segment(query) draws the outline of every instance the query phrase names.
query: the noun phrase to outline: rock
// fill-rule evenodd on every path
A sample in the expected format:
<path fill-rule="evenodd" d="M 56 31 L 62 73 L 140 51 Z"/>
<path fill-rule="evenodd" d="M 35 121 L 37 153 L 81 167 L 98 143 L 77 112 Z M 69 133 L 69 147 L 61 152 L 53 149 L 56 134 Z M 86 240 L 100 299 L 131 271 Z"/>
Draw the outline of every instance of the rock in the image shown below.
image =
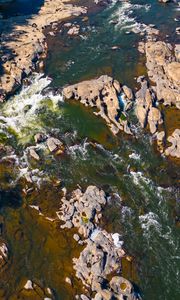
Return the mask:
<path fill-rule="evenodd" d="M 63 143 L 58 139 L 57 138 L 49 137 L 47 140 L 47 145 L 50 152 L 54 152 L 61 149 L 63 147 Z"/>
<path fill-rule="evenodd" d="M 76 239 L 77 243 L 80 239 L 79 235 L 78 234 L 74 234 L 73 237 L 75 241 Z"/>
<path fill-rule="evenodd" d="M 133 94 L 132 90 L 125 85 L 122 87 L 124 93 L 129 100 L 133 100 Z"/>
<path fill-rule="evenodd" d="M 166 69 L 167 77 L 168 75 L 169 79 L 178 84 L 180 84 L 180 63 L 178 62 L 172 62 L 168 64 L 167 64 Z"/>
<path fill-rule="evenodd" d="M 80 26 L 78 25 L 72 27 L 68 30 L 67 34 L 73 36 L 78 35 L 80 30 Z"/>
<path fill-rule="evenodd" d="M 9 257 L 9 253 L 8 248 L 6 244 L 3 240 L 0 240 L 0 270 L 4 268 L 8 261 Z"/>
<path fill-rule="evenodd" d="M 70 278 L 68 277 L 66 277 L 65 280 L 65 282 L 72 286 L 72 282 Z"/>
<path fill-rule="evenodd" d="M 141 84 L 141 88 L 137 91 L 136 96 L 136 110 L 135 108 L 136 115 L 140 123 L 142 128 L 146 127 L 147 123 L 149 124 L 150 132 L 153 134 L 157 131 L 158 125 L 162 124 L 163 122 L 161 115 L 161 113 L 157 107 L 156 106 L 156 98 L 154 92 L 152 88 L 148 87 L 148 82 L 143 77 L 139 77 L 137 81 Z"/>
<path fill-rule="evenodd" d="M 129 299 L 130 298 L 128 297 L 132 295 L 133 287 L 131 283 L 129 281 L 122 277 L 118 276 L 114 276 L 111 280 L 110 282 L 110 286 L 115 293 L 119 295 L 120 294 L 124 295 L 125 296 Z"/>
<path fill-rule="evenodd" d="M 45 134 L 41 133 L 37 133 L 34 137 L 35 142 L 38 143 L 44 142 L 47 138 Z"/>
<path fill-rule="evenodd" d="M 158 101 L 162 99 L 165 105 L 176 105 L 177 108 L 180 108 L 180 83 L 179 85 L 180 79 L 180 62 L 176 61 L 177 57 L 177 51 L 174 57 L 173 51 L 173 47 L 169 44 L 160 41 L 154 42 L 150 41 L 146 42 L 145 46 L 146 60 L 147 60 L 146 64 L 148 71 L 148 75 L 151 80 L 156 83 L 156 88 L 155 88 Z"/>
<path fill-rule="evenodd" d="M 86 295 L 82 294 L 80 295 L 80 299 L 85 300 L 90 300 Z"/>
<path fill-rule="evenodd" d="M 40 158 L 36 151 L 32 148 L 30 148 L 29 153 L 32 158 L 38 161 L 40 160 Z"/>
<path fill-rule="evenodd" d="M 140 123 L 142 128 L 144 128 L 146 126 L 147 120 L 147 110 L 142 106 L 138 106 L 137 104 L 136 109 L 136 115 Z"/>
<path fill-rule="evenodd" d="M 121 130 L 123 130 L 131 135 L 131 130 L 126 119 L 126 123 L 121 117 L 122 110 L 120 106 L 119 98 L 121 89 L 120 83 L 107 75 L 103 75 L 97 79 L 86 81 L 73 85 L 64 88 L 63 91 L 64 98 L 68 100 L 72 98 L 81 102 L 86 106 L 95 107 L 98 111 L 93 113 L 101 116 L 106 122 L 113 134 L 117 134 Z M 132 91 L 127 87 L 125 87 L 126 92 L 128 93 L 128 97 L 132 98 Z"/>
<path fill-rule="evenodd" d="M 29 289 L 33 289 L 33 284 L 31 280 L 27 280 L 26 284 L 24 285 L 24 289 L 31 290 Z"/>
<path fill-rule="evenodd" d="M 172 145 L 165 150 L 165 155 L 169 156 L 169 155 L 173 157 L 180 158 L 180 129 L 175 129 L 175 130 L 171 136 L 169 136 L 167 140 L 172 144 Z"/>
<path fill-rule="evenodd" d="M 151 107 L 148 114 L 148 121 L 150 129 L 150 131 L 153 135 L 157 130 L 157 128 L 160 123 L 161 125 L 163 121 L 161 115 L 160 110 L 155 107 Z"/>

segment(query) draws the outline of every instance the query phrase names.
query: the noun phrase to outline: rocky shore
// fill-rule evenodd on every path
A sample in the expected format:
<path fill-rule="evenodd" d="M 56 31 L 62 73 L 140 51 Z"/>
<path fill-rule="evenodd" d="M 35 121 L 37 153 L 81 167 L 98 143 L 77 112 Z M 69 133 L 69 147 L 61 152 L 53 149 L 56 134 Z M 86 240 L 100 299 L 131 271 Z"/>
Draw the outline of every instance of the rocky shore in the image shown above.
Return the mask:
<path fill-rule="evenodd" d="M 73 16 L 78 16 L 87 12 L 87 8 L 78 6 L 68 3 L 70 1 L 64 0 L 57 0 L 53 1 L 49 0 L 45 0 L 37 15 L 13 17 L 6 20 L 2 19 L 1 24 L 3 28 L 1 35 L 1 65 L 0 90 L 0 100 L 2 101 L 6 99 L 8 95 L 10 95 L 15 92 L 17 88 L 21 86 L 23 78 L 31 74 L 31 72 L 37 68 L 40 58 L 45 57 L 47 48 L 44 32 L 45 28 L 50 25 Z M 40 63 L 40 67 L 42 67 L 42 63 Z"/>

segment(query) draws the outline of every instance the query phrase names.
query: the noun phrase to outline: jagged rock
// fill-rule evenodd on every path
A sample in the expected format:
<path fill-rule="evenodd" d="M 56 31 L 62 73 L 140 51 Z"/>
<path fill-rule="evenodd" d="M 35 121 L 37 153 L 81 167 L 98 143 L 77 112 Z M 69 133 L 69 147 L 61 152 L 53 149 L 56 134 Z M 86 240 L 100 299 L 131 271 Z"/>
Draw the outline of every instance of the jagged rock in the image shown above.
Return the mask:
<path fill-rule="evenodd" d="M 151 80 L 156 83 L 156 87 L 154 88 L 156 92 L 158 100 L 163 100 L 165 105 L 176 105 L 177 108 L 180 108 L 180 68 L 180 62 L 176 61 L 177 57 L 173 55 L 173 47 L 169 44 L 160 41 L 154 42 L 150 41 L 145 44 L 146 61 L 147 60 L 146 64 L 148 71 L 148 75 Z"/>
<path fill-rule="evenodd" d="M 123 111 L 124 118 L 122 118 L 122 110 L 120 106 L 120 102 L 119 97 L 120 97 L 121 89 L 119 82 L 110 77 L 105 74 L 97 79 L 86 81 L 73 85 L 64 88 L 63 91 L 64 98 L 69 99 L 74 98 L 72 99 L 78 100 L 86 106 L 95 107 L 98 109 L 98 112 L 93 112 L 97 115 L 99 115 L 104 118 L 107 124 L 110 128 L 113 134 L 118 134 L 119 130 L 123 130 L 129 134 L 132 134 L 128 124 L 126 111 Z M 127 96 L 131 99 L 133 99 L 132 91 L 128 87 L 124 86 L 125 91 L 126 89 Z"/>
<path fill-rule="evenodd" d="M 63 144 L 59 139 L 51 137 L 50 136 L 47 140 L 47 145 L 50 152 L 53 152 L 58 150 L 62 148 L 63 148 Z"/>
<path fill-rule="evenodd" d="M 29 153 L 32 158 L 38 161 L 40 160 L 40 158 L 36 151 L 34 150 L 36 149 L 30 148 Z"/>

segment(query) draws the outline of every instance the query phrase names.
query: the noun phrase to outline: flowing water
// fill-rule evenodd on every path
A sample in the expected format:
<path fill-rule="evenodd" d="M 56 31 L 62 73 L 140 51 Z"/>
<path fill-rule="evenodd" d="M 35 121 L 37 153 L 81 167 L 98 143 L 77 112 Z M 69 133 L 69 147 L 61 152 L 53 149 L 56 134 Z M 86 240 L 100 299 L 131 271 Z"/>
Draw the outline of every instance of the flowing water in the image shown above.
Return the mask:
<path fill-rule="evenodd" d="M 73 289 L 64 283 L 64 278 L 72 273 L 72 257 L 79 255 L 81 248 L 73 241 L 71 233 L 60 229 L 58 221 L 52 222 L 56 215 L 62 193 L 60 188 L 65 187 L 70 191 L 79 185 L 85 189 L 90 183 L 101 187 L 108 193 L 120 194 L 105 208 L 102 225 L 108 230 L 122 234 L 126 250 L 134 257 L 133 265 L 123 262 L 122 274 L 140 288 L 143 299 L 152 300 L 178 300 L 180 296 L 179 285 L 179 272 L 180 264 L 179 247 L 180 239 L 175 217 L 179 214 L 179 170 L 178 165 L 161 156 L 156 150 L 148 133 L 140 129 L 133 112 L 131 117 L 133 121 L 136 137 L 130 137 L 122 133 L 114 138 L 102 119 L 95 116 L 91 110 L 74 101 L 64 102 L 59 90 L 52 91 L 55 87 L 59 88 L 67 84 L 106 73 L 113 76 L 131 87 L 136 85 L 134 78 L 145 72 L 144 57 L 138 54 L 136 46 L 141 37 L 128 31 L 133 27 L 153 23 L 161 30 L 161 35 L 172 42 L 176 38 L 175 34 L 176 18 L 178 21 L 178 4 L 165 6 L 153 1 L 114 1 L 112 6 L 100 12 L 93 11 L 86 22 L 81 19 L 75 19 L 81 26 L 81 36 L 74 39 L 67 36 L 61 24 L 56 38 L 49 36 L 49 52 L 46 64 L 46 75 L 33 74 L 30 86 L 26 86 L 1 107 L 0 118 L 0 142 L 14 148 L 14 152 L 10 149 L 1 155 L 0 166 L 0 202 L 2 230 L 2 236 L 8 243 L 10 258 L 5 269 L 1 274 L 0 293 L 5 291 L 7 299 L 17 299 L 17 294 L 22 287 L 23 280 L 30 279 L 45 287 L 52 288 L 57 299 L 70 300 L 74 299 L 75 294 L 81 292 L 81 283 L 75 280 Z M 49 154 L 46 144 L 35 145 L 33 135 L 40 131 L 64 141 L 65 153 L 61 156 Z M 41 158 L 37 163 L 29 155 L 29 151 L 33 145 Z M 119 50 L 113 51 L 110 47 L 119 45 Z"/>

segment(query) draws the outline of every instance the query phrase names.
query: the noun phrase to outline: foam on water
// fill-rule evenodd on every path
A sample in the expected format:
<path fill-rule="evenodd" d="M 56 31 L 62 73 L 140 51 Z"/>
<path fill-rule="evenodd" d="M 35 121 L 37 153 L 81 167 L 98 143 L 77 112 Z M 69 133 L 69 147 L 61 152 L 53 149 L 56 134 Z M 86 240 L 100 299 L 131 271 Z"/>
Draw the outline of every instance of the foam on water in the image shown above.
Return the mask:
<path fill-rule="evenodd" d="M 2 113 L 0 116 L 0 126 L 2 130 L 12 130 L 16 133 L 21 137 L 23 134 L 23 129 L 30 126 L 32 130 L 33 124 L 37 128 L 41 128 L 41 125 L 39 121 L 37 112 L 38 108 L 42 105 L 44 100 L 50 99 L 52 103 L 53 109 L 55 109 L 59 101 L 62 101 L 62 95 L 55 95 L 51 92 L 46 95 L 43 95 L 43 91 L 50 85 L 51 81 L 50 77 L 44 77 L 43 74 L 34 74 L 32 78 L 31 84 L 27 87 L 23 87 L 20 93 L 14 96 L 4 105 L 2 109 Z"/>
<path fill-rule="evenodd" d="M 139 24 L 136 20 L 136 16 L 133 16 L 134 12 L 137 10 L 143 9 L 147 11 L 150 9 L 151 5 L 148 4 L 144 5 L 137 4 L 133 4 L 129 1 L 122 1 L 119 8 L 115 11 L 111 17 L 111 20 L 109 21 L 115 20 L 117 23 L 115 27 L 118 29 L 129 29 L 138 26 Z"/>

